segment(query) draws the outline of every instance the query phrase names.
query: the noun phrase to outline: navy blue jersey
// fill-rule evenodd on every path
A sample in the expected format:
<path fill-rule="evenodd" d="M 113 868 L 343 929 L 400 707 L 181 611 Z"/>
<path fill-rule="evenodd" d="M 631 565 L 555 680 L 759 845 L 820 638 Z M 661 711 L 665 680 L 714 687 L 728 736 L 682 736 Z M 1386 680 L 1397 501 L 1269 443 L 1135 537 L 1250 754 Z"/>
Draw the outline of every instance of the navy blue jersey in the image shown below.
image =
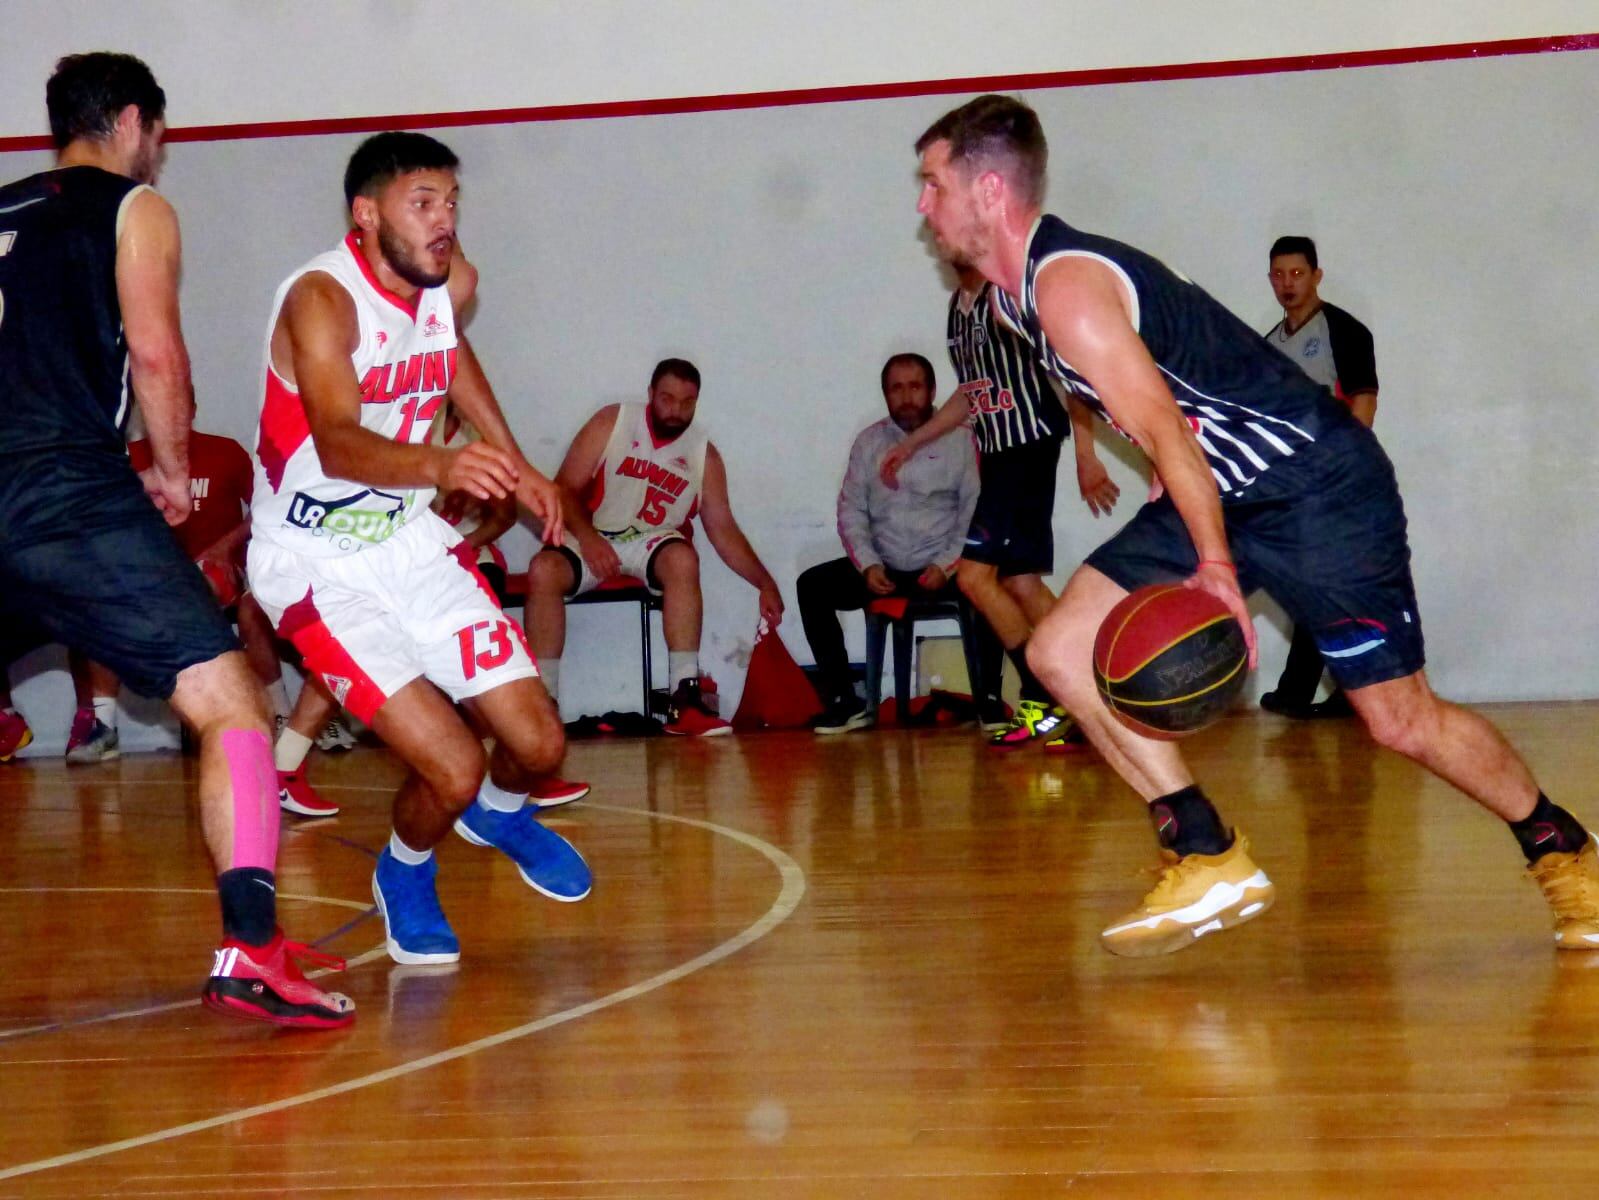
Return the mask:
<path fill-rule="evenodd" d="M 972 416 L 979 449 L 988 454 L 1050 438 L 1058 440 L 1069 435 L 1070 425 L 1064 405 L 1033 349 L 1008 327 L 994 319 L 990 309 L 992 285 L 985 283 L 968 309 L 962 304 L 963 294 L 958 288 L 951 295 L 947 319 L 947 347 Z"/>
<path fill-rule="evenodd" d="M 1224 501 L 1236 496 L 1274 465 L 1290 460 L 1324 433 L 1353 419 L 1328 393 L 1200 287 L 1135 247 L 1074 229 L 1055 216 L 1044 215 L 1030 235 L 1020 300 L 996 288 L 996 308 L 1034 347 L 1045 367 L 1108 422 L 1112 420 L 1090 383 L 1051 347 L 1038 318 L 1035 289 L 1038 272 L 1057 257 L 1076 254 L 1106 263 L 1130 288 L 1133 302 L 1132 323 L 1198 438 Z"/>
<path fill-rule="evenodd" d="M 45 172 L 0 188 L 0 416 L 4 422 L 0 458 L 62 451 L 125 458 L 123 431 L 128 407 L 127 354 L 115 276 L 119 224 L 126 201 L 141 185 L 130 178 L 82 165 Z"/>

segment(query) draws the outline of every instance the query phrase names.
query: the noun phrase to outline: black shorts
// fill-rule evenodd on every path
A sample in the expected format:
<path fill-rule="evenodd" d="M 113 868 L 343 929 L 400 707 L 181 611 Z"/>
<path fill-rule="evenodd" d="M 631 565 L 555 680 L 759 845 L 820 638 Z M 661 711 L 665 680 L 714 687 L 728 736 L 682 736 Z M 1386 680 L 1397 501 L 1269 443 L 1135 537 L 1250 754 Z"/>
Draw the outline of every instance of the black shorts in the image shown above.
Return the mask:
<path fill-rule="evenodd" d="M 1047 574 L 1053 570 L 1053 513 L 1061 438 L 1047 437 L 1034 442 L 979 456 L 980 490 L 963 552 L 963 558 L 996 567 L 1001 577 L 1025 574 Z"/>
<path fill-rule="evenodd" d="M 1273 466 L 1254 488 L 1250 499 L 1223 503 L 1226 531 L 1244 592 L 1264 589 L 1313 637 L 1338 685 L 1353 689 L 1412 675 L 1425 665 L 1424 641 L 1411 573 L 1406 521 L 1391 463 L 1369 431 L 1352 423 L 1329 432 L 1291 461 Z M 1197 569 L 1197 557 L 1188 532 L 1168 495 L 1140 509 L 1124 528 L 1088 557 L 1087 563 L 1127 590 L 1185 577 Z"/>
<path fill-rule="evenodd" d="M 0 511 L 9 514 L 0 537 L 0 663 L 6 664 L 42 644 L 63 643 L 111 669 L 135 693 L 161 699 L 171 697 L 179 671 L 240 647 L 204 578 L 160 516 L 125 461 L 119 471 L 61 462 L 19 469 L 13 463 L 0 461 Z"/>

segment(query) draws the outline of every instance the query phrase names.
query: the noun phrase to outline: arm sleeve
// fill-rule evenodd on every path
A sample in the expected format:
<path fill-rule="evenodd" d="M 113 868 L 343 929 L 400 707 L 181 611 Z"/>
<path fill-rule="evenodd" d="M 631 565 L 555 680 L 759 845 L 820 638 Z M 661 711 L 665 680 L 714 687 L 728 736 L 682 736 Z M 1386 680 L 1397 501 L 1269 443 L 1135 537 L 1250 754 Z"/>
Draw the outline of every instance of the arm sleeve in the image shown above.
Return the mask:
<path fill-rule="evenodd" d="M 1334 362 L 1338 395 L 1345 398 L 1364 392 L 1378 391 L 1378 379 L 1375 365 L 1374 344 L 1370 331 L 1364 324 L 1343 310 L 1327 304 L 1325 310 L 1327 319 L 1329 340 Z"/>
<path fill-rule="evenodd" d="M 870 566 L 880 564 L 881 558 L 872 542 L 868 506 L 868 494 L 871 478 L 878 467 L 871 452 L 873 440 L 869 430 L 859 435 L 852 446 L 845 476 L 837 501 L 837 525 L 840 538 L 847 555 L 858 570 L 863 571 Z"/>

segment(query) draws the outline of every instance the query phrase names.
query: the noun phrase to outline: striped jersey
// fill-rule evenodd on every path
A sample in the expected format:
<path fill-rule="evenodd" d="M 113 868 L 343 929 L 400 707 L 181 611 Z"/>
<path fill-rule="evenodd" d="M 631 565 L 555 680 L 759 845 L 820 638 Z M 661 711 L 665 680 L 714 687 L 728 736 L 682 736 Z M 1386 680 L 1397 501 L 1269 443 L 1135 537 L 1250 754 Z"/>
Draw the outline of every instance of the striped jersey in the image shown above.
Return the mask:
<path fill-rule="evenodd" d="M 985 282 L 968 307 L 964 292 L 958 288 L 951 294 L 947 322 L 947 346 L 962 392 L 967 401 L 980 451 L 991 453 L 1049 438 L 1060 439 L 1070 435 L 1069 419 L 1057 389 L 1030 346 L 992 316 L 990 294 L 993 286 Z"/>
<path fill-rule="evenodd" d="M 271 363 L 271 335 L 290 289 L 305 274 L 322 271 L 349 292 L 357 314 L 360 339 L 350 358 L 361 393 L 361 427 L 400 444 L 424 444 L 456 372 L 458 339 L 452 305 L 446 286 L 425 288 L 408 300 L 386 289 L 372 273 L 353 231 L 338 248 L 313 258 L 279 286 L 267 328 L 263 396 L 256 453 L 256 474 L 252 505 L 252 537 L 310 557 L 352 555 L 386 540 L 427 509 L 436 491 L 431 488 L 374 488 L 329 476 L 319 460 L 300 393 L 277 374 Z"/>
<path fill-rule="evenodd" d="M 1106 264 L 1120 278 L 1131 300 L 1131 322 L 1157 365 L 1204 452 L 1223 501 L 1237 497 L 1266 471 L 1309 446 L 1325 431 L 1348 422 L 1348 414 L 1327 392 L 1200 287 L 1135 247 L 1073 229 L 1054 215 L 1043 215 L 1030 232 L 1020 298 L 996 289 L 996 309 L 1034 348 L 1047 370 L 1108 422 L 1115 424 L 1090 383 L 1048 343 L 1038 315 L 1035 289 L 1038 274 L 1046 265 L 1064 256 L 1083 256 Z"/>

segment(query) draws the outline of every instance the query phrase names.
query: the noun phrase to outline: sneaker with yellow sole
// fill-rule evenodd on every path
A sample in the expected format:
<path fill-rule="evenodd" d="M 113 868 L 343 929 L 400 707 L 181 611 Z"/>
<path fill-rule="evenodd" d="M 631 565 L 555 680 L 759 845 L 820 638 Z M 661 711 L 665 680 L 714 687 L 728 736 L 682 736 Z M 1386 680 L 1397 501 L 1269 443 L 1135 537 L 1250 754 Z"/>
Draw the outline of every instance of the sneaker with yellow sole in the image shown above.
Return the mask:
<path fill-rule="evenodd" d="M 1555 940 L 1557 948 L 1567 950 L 1599 950 L 1599 853 L 1591 837 L 1580 851 L 1549 853 L 1529 865 L 1528 873 L 1539 886 L 1555 916 Z"/>
<path fill-rule="evenodd" d="M 1249 856 L 1247 838 L 1236 830 L 1233 845 L 1221 854 L 1180 856 L 1163 849 L 1159 881 L 1140 906 L 1102 931 L 1101 943 L 1110 953 L 1131 957 L 1153 956 L 1182 950 L 1207 934 L 1237 926 L 1265 912 L 1274 901 L 1275 886 Z"/>

